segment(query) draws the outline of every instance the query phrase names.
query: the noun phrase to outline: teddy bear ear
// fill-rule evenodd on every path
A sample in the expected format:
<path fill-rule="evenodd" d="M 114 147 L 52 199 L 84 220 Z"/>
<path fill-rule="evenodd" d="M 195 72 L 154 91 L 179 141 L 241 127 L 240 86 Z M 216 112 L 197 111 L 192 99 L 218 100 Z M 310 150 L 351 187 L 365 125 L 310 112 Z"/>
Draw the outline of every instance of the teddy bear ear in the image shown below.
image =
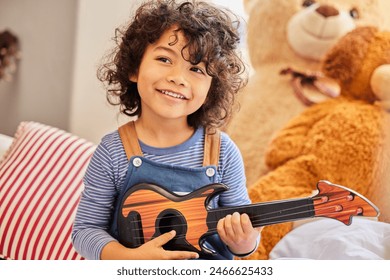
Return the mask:
<path fill-rule="evenodd" d="M 353 78 L 361 68 L 361 63 L 364 59 L 371 42 L 379 30 L 375 27 L 359 27 L 343 36 L 334 47 L 329 50 L 322 61 L 322 71 L 325 75 L 338 81 L 347 82 Z"/>
<path fill-rule="evenodd" d="M 373 73 L 371 77 L 370 84 L 373 91 L 378 98 L 380 100 L 384 101 L 389 104 L 390 100 L 390 64 L 385 64 L 376 68 Z"/>

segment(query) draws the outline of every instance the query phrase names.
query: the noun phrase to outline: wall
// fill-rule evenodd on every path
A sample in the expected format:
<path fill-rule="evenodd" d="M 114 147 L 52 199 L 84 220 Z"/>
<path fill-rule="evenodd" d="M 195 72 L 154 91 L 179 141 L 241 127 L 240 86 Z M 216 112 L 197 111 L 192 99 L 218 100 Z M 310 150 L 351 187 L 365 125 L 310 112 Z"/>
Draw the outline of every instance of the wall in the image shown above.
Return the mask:
<path fill-rule="evenodd" d="M 0 0 L 0 31 L 8 28 L 19 37 L 22 51 L 22 58 L 19 62 L 17 71 L 11 84 L 0 80 L 0 133 L 12 135 L 20 121 L 31 120 L 42 122 L 65 129 L 69 129 L 70 92 L 71 92 L 74 49 L 74 36 L 76 24 L 76 18 L 77 0 L 58 1 L 46 0 L 33 1 L 27 0 Z"/>
<path fill-rule="evenodd" d="M 112 1 L 80 0 L 78 8 L 78 22 L 76 40 L 76 49 L 74 69 L 71 107 L 70 118 L 70 130 L 74 133 L 96 143 L 98 143 L 103 135 L 117 128 L 119 125 L 127 120 L 122 116 L 118 116 L 118 108 L 107 104 L 104 87 L 97 79 L 96 74 L 97 68 L 102 58 L 114 45 L 112 38 L 117 27 L 127 22 L 132 15 L 133 7 L 140 3 L 140 0 L 116 0 L 114 6 Z"/>

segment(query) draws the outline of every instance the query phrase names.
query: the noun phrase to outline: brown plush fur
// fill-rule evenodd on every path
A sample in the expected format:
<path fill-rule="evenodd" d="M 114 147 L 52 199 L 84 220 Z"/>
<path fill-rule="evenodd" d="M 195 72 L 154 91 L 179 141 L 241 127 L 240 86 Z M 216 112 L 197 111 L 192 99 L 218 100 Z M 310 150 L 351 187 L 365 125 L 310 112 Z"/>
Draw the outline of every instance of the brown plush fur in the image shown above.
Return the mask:
<path fill-rule="evenodd" d="M 277 134 L 268 147 L 266 155 L 266 162 L 273 170 L 264 176 L 248 189 L 253 202 L 306 196 L 310 196 L 319 180 L 326 180 L 355 190 L 365 196 L 377 205 L 381 212 L 380 221 L 390 222 L 390 208 L 389 204 L 390 192 L 389 172 L 390 168 L 390 113 L 382 108 L 371 88 L 370 81 L 373 72 L 379 65 L 390 64 L 390 32 L 380 31 L 373 27 L 360 27 L 344 36 L 326 56 L 322 65 L 323 72 L 329 77 L 336 79 L 341 86 L 341 93 L 340 97 L 320 103 L 309 108 L 293 119 Z M 291 223 L 266 226 L 262 233 L 262 239 L 259 249 L 250 259 L 267 259 L 272 248 L 291 228 Z"/>
<path fill-rule="evenodd" d="M 293 117 L 299 114 L 306 108 L 294 95 L 290 83 L 290 78 L 278 74 L 282 68 L 291 67 L 301 70 L 319 70 L 321 62 L 302 57 L 294 52 L 288 43 L 286 32 L 288 19 L 303 9 L 302 4 L 304 0 L 243 0 L 249 15 L 248 24 L 248 46 L 250 59 L 254 72 L 239 98 L 240 110 L 233 118 L 226 130 L 241 150 L 245 166 L 248 186 L 252 185 L 259 177 L 267 173 L 269 169 L 264 160 L 265 150 L 272 136 L 279 130 Z M 317 0 L 316 3 L 332 5 L 341 11 L 349 11 L 355 8 L 359 11 L 359 17 L 356 21 L 356 25 L 371 25 L 385 28 L 390 27 L 390 18 L 388 14 L 390 1 L 386 0 Z"/>

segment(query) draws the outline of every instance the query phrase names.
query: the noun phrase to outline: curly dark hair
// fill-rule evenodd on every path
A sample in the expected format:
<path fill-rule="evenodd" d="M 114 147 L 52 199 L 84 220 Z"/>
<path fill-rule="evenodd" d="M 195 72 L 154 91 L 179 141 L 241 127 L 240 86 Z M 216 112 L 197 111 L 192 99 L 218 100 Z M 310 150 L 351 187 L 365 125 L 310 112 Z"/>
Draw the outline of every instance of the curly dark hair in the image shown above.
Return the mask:
<path fill-rule="evenodd" d="M 212 77 L 211 86 L 204 104 L 195 112 L 188 116 L 187 120 L 189 125 L 195 128 L 202 126 L 209 128 L 215 128 L 220 127 L 226 123 L 232 112 L 236 94 L 246 84 L 245 67 L 238 53 L 239 35 L 238 30 L 240 23 L 239 18 L 227 9 L 213 6 L 206 2 L 196 1 L 152 0 L 141 5 L 137 10 L 131 23 L 122 32 L 118 27 L 115 34 L 116 47 L 108 57 L 109 61 L 101 65 L 98 70 L 98 79 L 107 85 L 107 101 L 113 105 L 120 105 L 121 112 L 129 116 L 140 116 L 142 111 L 140 96 L 137 89 L 137 84 L 129 80 L 129 76 L 137 74 L 145 50 L 148 45 L 157 41 L 164 32 L 173 26 L 178 26 L 178 31 L 182 32 L 188 42 L 182 49 L 188 48 L 189 57 L 183 58 L 195 65 L 203 61 L 205 62 L 207 74 Z"/>

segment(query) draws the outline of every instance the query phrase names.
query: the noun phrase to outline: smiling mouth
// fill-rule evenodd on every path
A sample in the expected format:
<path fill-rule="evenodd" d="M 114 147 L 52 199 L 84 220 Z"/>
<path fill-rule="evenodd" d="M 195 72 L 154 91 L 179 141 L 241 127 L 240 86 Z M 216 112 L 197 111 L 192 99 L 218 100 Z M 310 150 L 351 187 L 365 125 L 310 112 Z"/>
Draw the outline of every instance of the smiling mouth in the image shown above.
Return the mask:
<path fill-rule="evenodd" d="M 165 95 L 167 95 L 174 98 L 186 100 L 187 99 L 184 95 L 177 93 L 165 90 L 160 90 L 158 91 Z"/>

